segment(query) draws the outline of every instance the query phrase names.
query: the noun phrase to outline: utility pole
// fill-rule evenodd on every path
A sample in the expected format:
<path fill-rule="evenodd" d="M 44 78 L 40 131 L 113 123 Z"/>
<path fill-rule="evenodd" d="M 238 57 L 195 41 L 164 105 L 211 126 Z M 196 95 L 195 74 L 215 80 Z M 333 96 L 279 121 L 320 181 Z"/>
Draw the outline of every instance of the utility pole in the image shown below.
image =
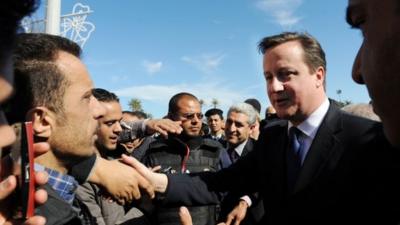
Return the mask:
<path fill-rule="evenodd" d="M 61 9 L 61 0 L 47 0 L 46 17 L 45 33 L 55 35 L 60 35 L 60 29 Z"/>
<path fill-rule="evenodd" d="M 45 11 L 46 9 L 46 17 L 38 20 L 34 20 L 30 17 L 26 17 L 22 20 L 21 25 L 25 31 L 25 32 L 30 33 L 35 32 L 40 33 L 44 33 L 61 36 L 67 38 L 68 38 L 83 47 L 95 29 L 95 25 L 91 22 L 87 20 L 88 15 L 93 12 L 88 5 L 84 5 L 80 3 L 77 3 L 73 6 L 72 13 L 61 15 L 62 0 L 46 0 Z"/>

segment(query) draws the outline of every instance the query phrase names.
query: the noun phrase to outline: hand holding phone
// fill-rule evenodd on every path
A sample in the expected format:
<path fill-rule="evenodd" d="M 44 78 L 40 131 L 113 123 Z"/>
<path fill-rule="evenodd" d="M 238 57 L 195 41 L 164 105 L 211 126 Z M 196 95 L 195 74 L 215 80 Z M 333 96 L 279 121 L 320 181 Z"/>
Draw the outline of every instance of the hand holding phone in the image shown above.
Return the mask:
<path fill-rule="evenodd" d="M 12 145 L 10 155 L 12 160 L 13 168 L 12 174 L 17 175 L 17 187 L 15 191 L 15 202 L 12 204 L 16 204 L 15 210 L 12 216 L 16 219 L 25 218 L 31 218 L 34 214 L 34 200 L 35 188 L 34 165 L 33 133 L 32 126 L 32 122 L 27 122 L 23 123 L 14 125 L 15 130 L 17 135 L 17 141 Z"/>
<path fill-rule="evenodd" d="M 32 122 L 25 122 L 22 127 L 21 140 L 21 176 L 20 176 L 22 200 L 22 215 L 26 218 L 31 218 L 34 214 L 34 207 L 35 207 L 34 203 L 35 185 L 34 162 L 33 135 Z"/>

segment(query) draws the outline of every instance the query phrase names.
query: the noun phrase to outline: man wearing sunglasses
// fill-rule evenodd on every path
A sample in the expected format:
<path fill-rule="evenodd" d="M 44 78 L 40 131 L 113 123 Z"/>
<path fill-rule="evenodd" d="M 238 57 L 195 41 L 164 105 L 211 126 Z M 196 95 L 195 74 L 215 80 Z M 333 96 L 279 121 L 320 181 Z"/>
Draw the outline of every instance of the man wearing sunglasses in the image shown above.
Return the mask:
<path fill-rule="evenodd" d="M 152 143 L 144 158 L 145 164 L 150 167 L 161 166 L 161 172 L 169 174 L 178 173 L 192 173 L 204 171 L 215 171 L 219 168 L 220 154 L 223 149 L 222 145 L 217 141 L 210 139 L 201 137 L 201 130 L 203 114 L 201 112 L 201 106 L 199 100 L 193 95 L 189 93 L 178 93 L 171 98 L 169 102 L 168 118 L 174 121 L 180 121 L 183 130 L 180 135 L 169 135 L 167 139 L 160 139 Z M 154 216 L 152 216 L 154 224 L 181 224 L 178 213 L 180 208 L 163 207 L 161 202 L 156 202 L 155 207 Z M 216 220 L 216 205 L 209 206 L 188 207 L 193 219 L 194 224 L 202 225 L 209 224 L 214 225 Z"/>

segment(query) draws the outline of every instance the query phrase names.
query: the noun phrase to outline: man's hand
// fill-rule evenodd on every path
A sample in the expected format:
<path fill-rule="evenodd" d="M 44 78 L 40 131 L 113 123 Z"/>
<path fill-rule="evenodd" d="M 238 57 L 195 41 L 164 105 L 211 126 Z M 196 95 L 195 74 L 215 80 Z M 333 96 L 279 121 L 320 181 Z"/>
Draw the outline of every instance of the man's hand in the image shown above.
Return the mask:
<path fill-rule="evenodd" d="M 0 184 L 0 225 L 15 225 L 19 224 L 32 225 L 43 225 L 46 223 L 46 219 L 41 216 L 34 216 L 25 221 L 21 219 L 17 220 L 12 219 L 12 214 L 14 210 L 11 206 L 10 201 L 16 201 L 11 195 L 17 187 L 17 180 L 16 175 L 20 175 L 20 165 L 16 164 L 8 155 L 1 160 L 1 176 L 2 181 Z M 45 153 L 50 149 L 48 143 L 43 142 L 39 143 L 34 143 L 34 149 L 35 157 Z M 47 200 L 47 193 L 44 189 L 40 189 L 36 191 L 34 196 L 36 204 L 44 204 Z M 36 172 L 34 178 L 35 176 L 35 183 L 37 186 L 44 185 L 48 180 L 48 176 L 46 172 Z"/>
<path fill-rule="evenodd" d="M 95 166 L 93 173 L 89 178 L 90 181 L 99 185 L 103 187 L 118 203 L 123 204 L 129 203 L 134 200 L 140 199 L 141 196 L 140 189 L 145 191 L 150 197 L 150 198 L 154 198 L 154 189 L 152 185 L 141 175 L 133 168 L 122 163 L 117 160 L 113 160 L 111 161 L 98 157 Z"/>
<path fill-rule="evenodd" d="M 244 200 L 240 200 L 237 206 L 228 214 L 226 224 L 229 225 L 234 221 L 233 225 L 239 225 L 241 221 L 245 218 L 247 211 L 248 205 Z"/>
<path fill-rule="evenodd" d="M 9 198 L 17 186 L 17 179 L 14 175 L 10 175 L 4 180 L 0 184 L 0 225 L 6 225 L 4 224 L 11 225 L 21 224 L 32 225 L 43 225 L 46 223 L 46 219 L 41 216 L 34 216 L 25 221 L 19 220 L 15 220 L 11 219 L 12 215 L 12 208 L 10 208 L 10 201 L 14 199 Z M 35 193 L 35 200 L 37 204 L 43 204 L 47 199 L 47 191 L 39 189 Z M 46 172 L 39 172 L 35 174 L 35 181 L 37 185 L 42 185 L 46 183 L 48 179 L 48 176 Z"/>
<path fill-rule="evenodd" d="M 168 183 L 168 179 L 166 175 L 165 174 L 157 173 L 153 172 L 152 169 L 147 168 L 147 167 L 134 158 L 123 154 L 122 157 L 122 162 L 123 162 L 137 170 L 141 175 L 147 179 L 154 188 L 154 191 L 161 193 L 165 193 Z"/>
<path fill-rule="evenodd" d="M 179 214 L 180 220 L 182 225 L 193 225 L 191 216 L 189 211 L 186 207 L 182 206 L 181 208 L 180 206 Z M 219 223 L 216 225 L 225 225 L 225 223 Z"/>
<path fill-rule="evenodd" d="M 150 119 L 152 120 L 147 120 L 145 123 L 146 128 L 146 132 L 150 134 L 157 132 L 164 136 L 166 139 L 169 133 L 175 134 L 179 134 L 182 132 L 181 123 L 180 121 L 173 121 L 169 119 Z"/>
<path fill-rule="evenodd" d="M 193 225 L 192 220 L 190 213 L 186 207 L 182 206 L 182 208 L 181 206 L 179 210 L 179 214 L 180 220 L 182 225 Z"/>

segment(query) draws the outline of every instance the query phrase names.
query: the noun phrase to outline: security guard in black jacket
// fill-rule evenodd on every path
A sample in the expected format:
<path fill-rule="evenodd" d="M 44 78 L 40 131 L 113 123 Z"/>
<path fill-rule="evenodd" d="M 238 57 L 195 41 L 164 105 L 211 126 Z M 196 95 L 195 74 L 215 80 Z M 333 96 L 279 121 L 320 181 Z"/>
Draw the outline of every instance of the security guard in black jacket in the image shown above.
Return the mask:
<path fill-rule="evenodd" d="M 197 98 L 191 94 L 187 93 L 179 93 L 170 99 L 168 117 L 175 121 L 181 121 L 183 130 L 181 134 L 177 136 L 169 135 L 168 139 L 160 139 L 150 144 L 143 161 L 149 167 L 161 166 L 160 172 L 167 173 L 194 173 L 204 171 L 217 171 L 220 167 L 220 155 L 224 150 L 221 144 L 217 141 L 201 137 L 202 116 L 200 104 Z M 161 200 L 155 202 L 155 209 L 152 217 L 154 224 L 170 225 L 175 224 L 180 224 L 179 213 L 179 206 L 173 207 L 164 207 Z M 192 216 L 193 224 L 200 225 L 212 225 L 216 224 L 218 209 L 218 205 L 210 205 L 210 206 L 188 207 Z"/>

